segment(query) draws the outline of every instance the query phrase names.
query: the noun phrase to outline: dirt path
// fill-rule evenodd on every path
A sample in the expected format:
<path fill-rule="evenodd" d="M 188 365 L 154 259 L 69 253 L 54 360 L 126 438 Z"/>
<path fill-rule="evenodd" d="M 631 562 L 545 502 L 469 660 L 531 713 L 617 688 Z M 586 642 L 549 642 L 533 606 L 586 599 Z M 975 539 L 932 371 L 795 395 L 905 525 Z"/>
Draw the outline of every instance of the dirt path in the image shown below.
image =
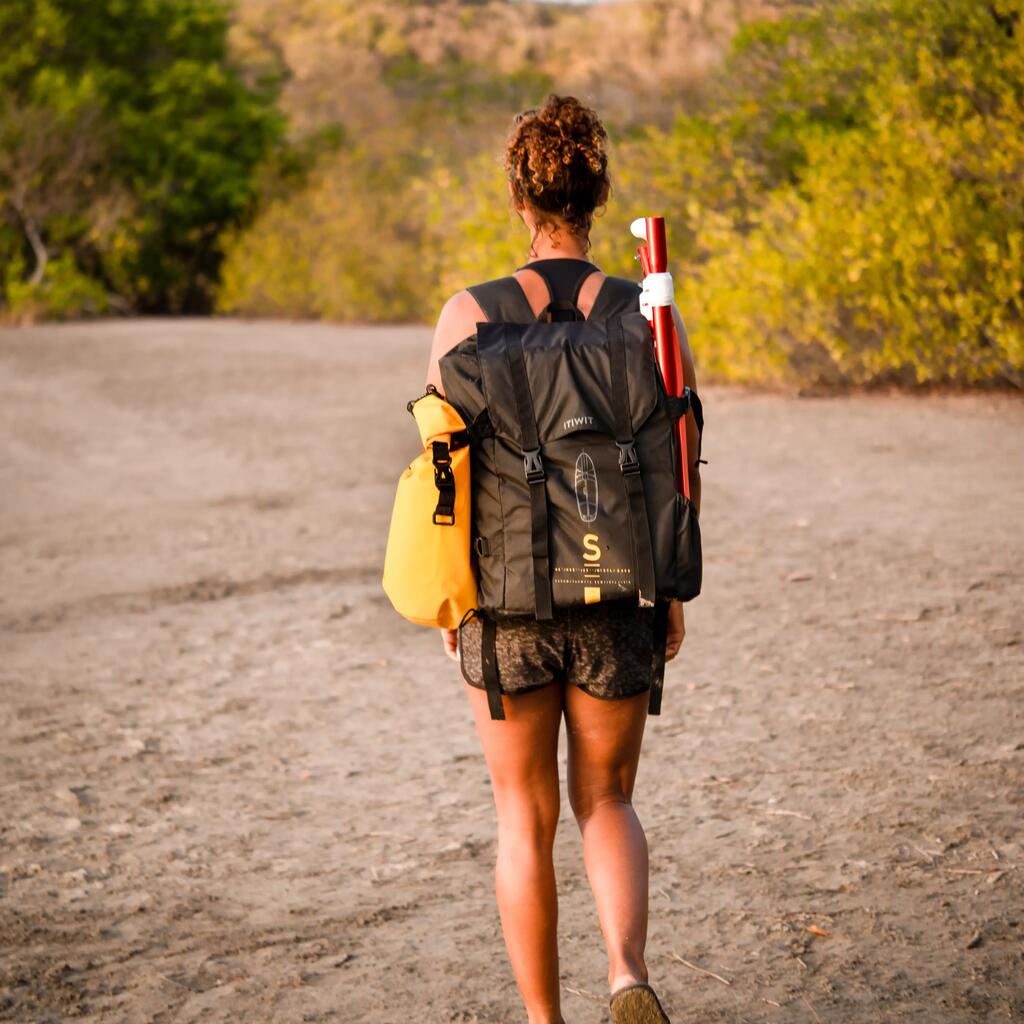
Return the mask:
<path fill-rule="evenodd" d="M 395 617 L 377 584 L 394 482 L 416 443 L 403 403 L 421 389 L 427 331 L 202 321 L 131 321 L 0 333 L 0 1020 L 24 1022 L 515 1022 L 523 1019 L 504 954 L 492 893 L 494 826 L 489 787 L 461 684 L 439 654 L 438 638 Z M 1024 404 L 1006 399 L 793 399 L 708 389 L 704 514 L 706 593 L 688 609 L 688 642 L 668 676 L 663 716 L 649 722 L 636 802 L 653 850 L 649 966 L 675 1022 L 992 1022 L 1024 1019 L 1024 702 Z M 557 843 L 565 1019 L 571 1024 L 605 1021 L 604 958 L 568 806 Z M 721 976 L 728 984 L 686 967 L 677 956 Z"/>

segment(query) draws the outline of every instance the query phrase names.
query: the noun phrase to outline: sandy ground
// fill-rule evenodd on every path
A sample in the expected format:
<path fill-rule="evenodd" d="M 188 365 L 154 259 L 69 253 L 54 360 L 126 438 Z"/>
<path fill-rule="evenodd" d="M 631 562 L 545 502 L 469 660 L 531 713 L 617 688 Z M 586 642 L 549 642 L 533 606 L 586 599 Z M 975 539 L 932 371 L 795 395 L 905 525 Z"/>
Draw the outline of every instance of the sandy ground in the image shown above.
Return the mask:
<path fill-rule="evenodd" d="M 488 782 L 462 685 L 433 634 L 400 621 L 380 591 L 379 575 L 394 482 L 417 443 L 403 402 L 420 392 L 428 331 L 212 321 L 134 321 L 0 332 L 0 1020 L 24 1022 L 522 1022 L 491 893 L 495 832 Z M 663 717 L 649 720 L 636 800 L 652 849 L 651 973 L 675 1022 L 940 1022 L 1024 1020 L 1024 685 L 1024 403 L 1006 398 L 791 398 L 708 388 L 704 505 L 705 593 L 688 609 L 688 641 L 668 675 Z M 566 1022 L 606 1021 L 605 966 L 574 823 L 565 801 L 557 849 Z"/>

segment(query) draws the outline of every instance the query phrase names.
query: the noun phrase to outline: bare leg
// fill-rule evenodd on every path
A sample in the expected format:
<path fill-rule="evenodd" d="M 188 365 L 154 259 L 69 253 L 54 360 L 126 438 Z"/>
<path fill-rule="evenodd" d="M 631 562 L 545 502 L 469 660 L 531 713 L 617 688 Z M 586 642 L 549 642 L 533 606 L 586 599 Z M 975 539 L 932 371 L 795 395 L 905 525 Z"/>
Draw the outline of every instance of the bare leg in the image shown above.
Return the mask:
<path fill-rule="evenodd" d="M 613 992 L 624 985 L 649 980 L 644 958 L 648 917 L 648 849 L 645 835 L 631 802 L 648 705 L 648 693 L 621 700 L 603 700 L 590 696 L 576 686 L 567 686 L 565 699 L 568 734 L 568 796 L 582 834 L 585 863 L 609 957 L 609 985 Z"/>
<path fill-rule="evenodd" d="M 491 779 L 498 820 L 498 845 L 495 877 L 498 906 L 508 953 L 530 1024 L 563 1024 L 560 1009 L 557 939 L 557 900 L 552 851 L 559 813 L 559 787 L 557 757 L 558 736 L 561 722 L 563 685 L 557 682 L 532 692 L 504 699 L 506 721 L 491 721 L 485 692 L 466 685 Z"/>

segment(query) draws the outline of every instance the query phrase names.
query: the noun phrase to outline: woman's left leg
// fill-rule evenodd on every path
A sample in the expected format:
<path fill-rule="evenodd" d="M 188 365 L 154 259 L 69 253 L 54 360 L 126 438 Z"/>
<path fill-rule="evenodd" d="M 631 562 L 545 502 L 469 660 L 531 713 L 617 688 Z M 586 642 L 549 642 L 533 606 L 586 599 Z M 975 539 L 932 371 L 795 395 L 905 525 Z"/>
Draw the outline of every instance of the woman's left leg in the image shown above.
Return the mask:
<path fill-rule="evenodd" d="M 498 820 L 498 845 L 495 877 L 498 906 L 509 957 L 530 1024 L 561 1024 L 557 938 L 557 900 L 552 851 L 559 813 L 558 738 L 562 714 L 563 684 L 555 681 L 543 688 L 503 699 L 506 720 L 491 721 L 485 691 L 466 685 L 492 784 Z"/>

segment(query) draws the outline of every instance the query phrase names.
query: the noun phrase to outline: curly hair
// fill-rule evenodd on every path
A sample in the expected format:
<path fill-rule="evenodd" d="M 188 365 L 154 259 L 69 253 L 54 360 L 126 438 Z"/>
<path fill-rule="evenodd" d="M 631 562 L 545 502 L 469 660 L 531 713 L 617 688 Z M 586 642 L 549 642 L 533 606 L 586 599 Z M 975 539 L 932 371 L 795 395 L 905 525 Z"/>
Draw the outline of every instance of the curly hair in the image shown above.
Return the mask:
<path fill-rule="evenodd" d="M 526 111 L 516 116 L 505 150 L 504 163 L 516 205 L 528 205 L 538 218 L 538 227 L 559 227 L 559 220 L 573 234 L 586 238 L 590 230 L 595 209 L 606 203 L 610 189 L 606 146 L 607 133 L 596 113 L 574 97 L 551 94 L 542 107 Z"/>

